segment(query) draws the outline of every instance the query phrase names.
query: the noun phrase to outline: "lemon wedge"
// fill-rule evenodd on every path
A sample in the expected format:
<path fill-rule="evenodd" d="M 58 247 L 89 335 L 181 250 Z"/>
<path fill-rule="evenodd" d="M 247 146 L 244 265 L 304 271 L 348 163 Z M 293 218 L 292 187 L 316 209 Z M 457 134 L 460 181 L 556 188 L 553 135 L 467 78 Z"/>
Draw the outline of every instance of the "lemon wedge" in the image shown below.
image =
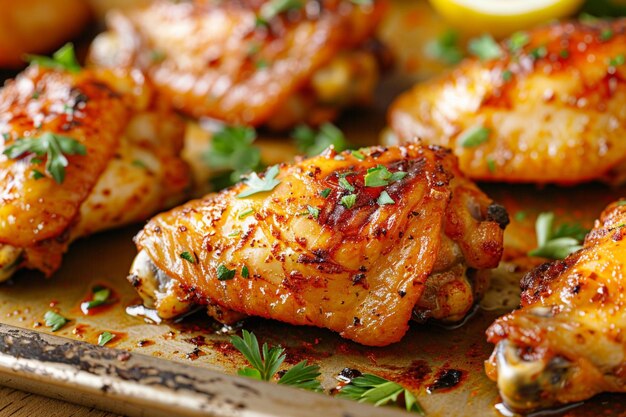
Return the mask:
<path fill-rule="evenodd" d="M 546 21 L 570 16 L 580 8 L 585 0 L 430 0 L 433 7 L 452 25 L 456 28 L 471 35 L 487 32 L 496 37 L 503 37 L 521 29 L 525 29 Z"/>

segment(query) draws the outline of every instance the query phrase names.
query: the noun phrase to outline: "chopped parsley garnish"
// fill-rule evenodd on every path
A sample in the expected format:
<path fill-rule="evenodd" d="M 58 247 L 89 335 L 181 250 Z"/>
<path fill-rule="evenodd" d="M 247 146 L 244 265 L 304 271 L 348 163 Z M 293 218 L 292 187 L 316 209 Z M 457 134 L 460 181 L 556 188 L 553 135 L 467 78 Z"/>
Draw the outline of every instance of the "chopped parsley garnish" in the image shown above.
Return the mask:
<path fill-rule="evenodd" d="M 322 198 L 327 198 L 330 194 L 332 190 L 329 188 L 325 188 L 325 189 L 320 191 L 319 194 Z"/>
<path fill-rule="evenodd" d="M 512 79 L 513 74 L 512 71 L 511 71 L 507 69 L 502 72 L 502 77 L 503 81 L 508 82 Z"/>
<path fill-rule="evenodd" d="M 559 56 L 564 59 L 567 59 L 569 56 L 570 55 L 569 50 L 565 49 L 563 49 L 559 52 Z"/>
<path fill-rule="evenodd" d="M 260 58 L 262 59 L 258 59 L 254 64 L 256 69 L 264 69 L 269 67 L 269 63 L 266 59 Z"/>
<path fill-rule="evenodd" d="M 482 126 L 477 126 L 467 130 L 460 135 L 458 141 L 460 146 L 467 148 L 475 147 L 481 145 L 489 139 L 490 129 L 486 128 Z"/>
<path fill-rule="evenodd" d="M 258 23 L 265 24 L 277 16 L 283 13 L 287 12 L 291 10 L 297 10 L 303 7 L 302 0 L 270 0 L 261 7 L 259 15 L 257 19 Z"/>
<path fill-rule="evenodd" d="M 68 323 L 69 320 L 55 312 L 51 311 L 47 311 L 44 316 L 45 326 L 50 327 L 52 332 L 55 332 L 61 329 L 64 325 Z"/>
<path fill-rule="evenodd" d="M 241 274 L 243 278 L 249 278 L 249 271 L 248 267 L 244 265 L 242 268 L 242 270 Z"/>
<path fill-rule="evenodd" d="M 195 259 L 194 255 L 187 251 L 186 251 L 179 253 L 180 258 L 181 258 L 191 263 L 195 263 Z"/>
<path fill-rule="evenodd" d="M 489 157 L 486 159 L 487 167 L 490 173 L 495 173 L 497 167 L 496 166 L 496 162 L 493 158 Z"/>
<path fill-rule="evenodd" d="M 426 53 L 431 57 L 441 61 L 449 65 L 453 65 L 458 63 L 464 58 L 464 53 L 460 45 L 459 38 L 459 34 L 456 30 L 449 29 L 443 33 L 436 39 L 428 43 L 426 47 Z"/>
<path fill-rule="evenodd" d="M 360 402 L 367 402 L 379 406 L 391 403 L 401 406 L 410 412 L 416 412 L 422 415 L 426 414 L 423 409 L 413 394 L 402 386 L 396 383 L 375 375 L 369 374 L 364 374 L 351 380 L 348 384 L 341 388 L 337 396 L 341 398 L 345 398 Z M 404 404 L 398 404 L 402 398 Z"/>
<path fill-rule="evenodd" d="M 377 201 L 378 205 L 391 205 L 395 204 L 395 202 L 389 195 L 386 191 L 382 191 Z"/>
<path fill-rule="evenodd" d="M 38 180 L 46 177 L 45 174 L 40 171 L 36 169 L 33 169 L 31 172 L 31 176 L 33 179 Z"/>
<path fill-rule="evenodd" d="M 479 58 L 483 61 L 495 59 L 502 57 L 503 52 L 499 44 L 495 41 L 491 35 L 484 34 L 483 36 L 470 40 L 468 47 L 469 52 L 473 55 Z"/>
<path fill-rule="evenodd" d="M 626 205 L 626 200 L 621 200 L 617 202 L 616 205 L 618 206 L 622 206 Z"/>
<path fill-rule="evenodd" d="M 158 63 L 164 61 L 166 57 L 166 55 L 164 51 L 156 49 L 154 49 L 150 51 L 150 60 L 154 63 Z"/>
<path fill-rule="evenodd" d="M 224 264 L 218 266 L 217 271 L 217 279 L 221 281 L 231 280 L 235 277 L 236 271 L 237 270 L 229 270 Z"/>
<path fill-rule="evenodd" d="M 239 230 L 235 230 L 233 231 L 226 236 L 230 237 L 236 237 L 240 235 L 241 231 Z"/>
<path fill-rule="evenodd" d="M 601 41 L 605 42 L 609 40 L 613 37 L 614 33 L 612 29 L 608 28 L 606 28 L 601 31 L 600 38 Z"/>
<path fill-rule="evenodd" d="M 525 220 L 527 216 L 527 213 L 524 211 L 520 210 L 515 213 L 514 217 L 516 221 L 521 222 Z"/>
<path fill-rule="evenodd" d="M 224 171 L 226 175 L 215 177 L 212 182 L 216 188 L 224 188 L 233 184 L 239 181 L 241 176 L 261 168 L 261 154 L 260 149 L 252 145 L 257 136 L 256 132 L 253 128 L 241 126 L 225 126 L 213 134 L 208 151 L 202 156 L 211 169 L 218 171 Z"/>
<path fill-rule="evenodd" d="M 312 216 L 314 219 L 318 219 L 320 212 L 319 208 L 308 205 L 307 208 L 308 214 Z"/>
<path fill-rule="evenodd" d="M 106 331 L 102 333 L 101 333 L 98 338 L 98 345 L 100 346 L 104 346 L 113 339 L 115 338 L 115 335 L 107 331 Z"/>
<path fill-rule="evenodd" d="M 243 330 L 242 337 L 236 336 L 231 336 L 231 343 L 247 360 L 251 366 L 237 370 L 239 375 L 259 380 L 268 381 L 273 379 L 286 358 L 285 349 L 279 346 L 274 346 L 270 348 L 266 342 L 261 348 L 257 339 L 253 333 Z M 278 384 L 314 391 L 321 392 L 322 386 L 317 378 L 321 375 L 319 366 L 315 365 L 308 365 L 307 361 L 303 360 L 291 368 L 286 371 L 278 381 Z"/>
<path fill-rule="evenodd" d="M 274 189 L 281 182 L 276 178 L 279 172 L 279 168 L 278 165 L 274 165 L 267 170 L 263 178 L 260 178 L 257 173 L 254 172 L 243 182 L 249 187 L 238 195 L 237 198 L 245 198 L 258 193 L 268 192 Z"/>
<path fill-rule="evenodd" d="M 138 159 L 136 159 L 132 161 L 132 165 L 139 168 L 146 169 L 147 169 L 147 165 L 142 161 Z"/>
<path fill-rule="evenodd" d="M 111 290 L 107 288 L 103 287 L 94 287 L 92 291 L 93 291 L 92 300 L 81 303 L 81 309 L 83 313 L 87 313 L 91 309 L 103 305 L 107 303 L 111 294 Z"/>
<path fill-rule="evenodd" d="M 529 252 L 530 256 L 542 257 L 552 259 L 562 259 L 566 257 L 570 254 L 582 248 L 581 244 L 589 230 L 576 223 L 569 224 L 565 223 L 558 227 L 554 227 L 555 214 L 552 212 L 544 212 L 538 216 L 535 226 L 537 238 L 537 248 Z"/>
<path fill-rule="evenodd" d="M 337 153 L 347 149 L 348 143 L 342 131 L 331 123 L 323 123 L 317 132 L 306 125 L 299 125 L 292 133 L 292 137 L 294 138 L 298 151 L 310 156 L 318 155 L 328 148 L 332 145 Z"/>
<path fill-rule="evenodd" d="M 350 195 L 346 195 L 341 198 L 340 203 L 347 209 L 351 209 L 354 205 L 356 202 L 357 195 L 355 194 L 348 194 Z"/>
<path fill-rule="evenodd" d="M 408 173 L 402 171 L 398 171 L 393 173 L 389 171 L 386 167 L 382 165 L 377 166 L 368 169 L 367 173 L 364 178 L 365 186 L 370 187 L 377 187 L 386 186 L 392 183 L 400 180 L 404 178 Z"/>
<path fill-rule="evenodd" d="M 609 64 L 611 67 L 615 67 L 623 65 L 626 61 L 626 57 L 624 54 L 620 54 L 612 58 L 610 58 L 609 63 Z"/>
<path fill-rule="evenodd" d="M 516 32 L 512 34 L 507 43 L 508 43 L 509 50 L 513 53 L 516 53 L 530 42 L 530 37 L 527 32 L 519 31 L 521 32 Z"/>
<path fill-rule="evenodd" d="M 361 161 L 365 160 L 365 155 L 359 150 L 353 150 L 349 152 L 356 158 Z"/>
<path fill-rule="evenodd" d="M 341 176 L 338 181 L 339 185 L 343 188 L 351 192 L 352 192 L 355 190 L 354 186 L 350 184 L 349 180 L 348 182 L 345 176 Z"/>
<path fill-rule="evenodd" d="M 250 208 L 249 208 L 242 211 L 238 214 L 238 219 L 242 219 L 254 213 L 254 209 Z"/>
<path fill-rule="evenodd" d="M 539 46 L 530 51 L 530 55 L 536 60 L 537 59 L 543 58 L 547 56 L 548 52 L 547 48 L 544 46 Z"/>
<path fill-rule="evenodd" d="M 65 176 L 65 169 L 69 163 L 65 155 L 86 155 L 86 147 L 76 140 L 70 137 L 48 132 L 44 132 L 38 137 L 27 137 L 19 138 L 11 145 L 6 148 L 3 153 L 13 160 L 25 154 L 34 154 L 38 156 L 46 155 L 46 172 L 59 184 L 63 183 Z"/>
<path fill-rule="evenodd" d="M 52 57 L 36 55 L 27 55 L 26 58 L 29 63 L 38 65 L 41 67 L 68 71 L 72 73 L 76 73 L 80 71 L 81 67 L 76 58 L 73 43 L 67 43 L 54 53 Z"/>

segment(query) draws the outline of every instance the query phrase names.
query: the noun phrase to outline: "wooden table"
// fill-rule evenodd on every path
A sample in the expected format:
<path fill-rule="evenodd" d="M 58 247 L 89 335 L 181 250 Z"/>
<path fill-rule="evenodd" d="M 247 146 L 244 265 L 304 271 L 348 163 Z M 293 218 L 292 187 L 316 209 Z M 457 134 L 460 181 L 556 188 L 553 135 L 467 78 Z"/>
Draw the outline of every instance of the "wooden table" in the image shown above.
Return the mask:
<path fill-rule="evenodd" d="M 53 417 L 116 417 L 114 414 L 61 401 L 5 387 L 0 386 L 0 416 L 5 417 L 36 417 L 40 416 Z"/>

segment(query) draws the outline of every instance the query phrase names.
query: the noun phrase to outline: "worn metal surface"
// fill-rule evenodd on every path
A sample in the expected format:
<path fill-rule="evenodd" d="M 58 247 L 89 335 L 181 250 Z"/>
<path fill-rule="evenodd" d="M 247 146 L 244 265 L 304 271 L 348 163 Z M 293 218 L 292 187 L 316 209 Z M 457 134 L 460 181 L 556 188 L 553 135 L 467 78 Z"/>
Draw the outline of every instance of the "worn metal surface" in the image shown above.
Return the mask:
<path fill-rule="evenodd" d="M 65 258 L 62 269 L 49 281 L 37 273 L 21 272 L 12 281 L 0 286 L 0 322 L 30 330 L 23 332 L 0 325 L 0 383 L 130 415 L 197 415 L 203 412 L 219 415 L 357 415 L 362 416 L 383 414 L 380 409 L 268 384 L 232 377 L 245 362 L 228 342 L 228 337 L 219 326 L 200 313 L 179 323 L 152 324 L 127 314 L 125 308 L 140 301 L 124 278 L 136 253 L 131 238 L 141 226 L 137 225 L 75 242 Z M 253 318 L 244 324 L 262 340 L 287 347 L 287 366 L 306 359 L 322 366 L 324 387 L 329 391 L 338 384 L 335 377 L 345 366 L 378 374 L 403 384 L 414 392 L 430 416 L 498 416 L 495 405 L 499 402 L 494 384 L 484 376 L 483 363 L 493 348 L 485 342 L 484 331 L 496 316 L 515 307 L 518 297 L 517 283 L 522 272 L 536 263 L 523 255 L 534 246 L 534 219 L 540 211 L 556 211 L 560 220 L 576 219 L 589 226 L 607 203 L 626 194 L 626 189 L 612 189 L 600 184 L 573 188 L 543 188 L 485 184 L 484 189 L 508 208 L 513 221 L 506 233 L 506 260 L 495 274 L 492 289 L 475 315 L 462 326 L 454 329 L 414 325 L 401 343 L 384 348 L 367 348 L 345 340 L 326 330 L 291 326 Z M 444 28 L 422 2 L 395 1 L 383 33 L 398 53 L 400 63 L 395 73 L 383 81 L 374 108 L 352 113 L 339 122 L 352 143 L 375 144 L 380 130 L 385 124 L 385 108 L 395 94 L 408 86 L 415 75 L 422 77 L 440 69 L 434 62 L 423 63 L 423 43 Z M 568 416 L 626 415 L 625 396 L 605 395 L 561 413 Z M 110 331 L 117 336 L 105 348 L 93 347 L 47 336 L 49 329 L 43 326 L 43 314 L 52 308 L 71 320 L 56 336 L 94 344 L 102 331 Z M 91 315 L 84 315 L 80 307 L 94 285 L 105 285 L 113 290 L 115 303 Z M 427 390 L 442 373 L 451 369 L 460 371 L 460 382 L 450 389 Z M 272 142 L 264 142 L 265 155 L 275 160 L 289 157 L 292 148 Z M 196 130 L 197 147 L 190 152 L 197 157 L 205 138 Z M 111 348 L 133 353 L 129 360 L 120 360 L 120 352 Z M 133 374 L 138 367 L 144 374 Z"/>

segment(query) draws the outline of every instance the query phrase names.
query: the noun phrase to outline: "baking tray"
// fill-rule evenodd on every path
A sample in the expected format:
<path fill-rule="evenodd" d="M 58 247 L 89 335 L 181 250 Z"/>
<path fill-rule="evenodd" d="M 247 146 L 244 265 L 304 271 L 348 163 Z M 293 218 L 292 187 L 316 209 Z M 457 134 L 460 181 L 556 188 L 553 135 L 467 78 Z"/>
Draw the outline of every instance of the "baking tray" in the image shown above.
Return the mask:
<path fill-rule="evenodd" d="M 245 360 L 228 342 L 233 329 L 225 329 L 199 312 L 177 323 L 149 323 L 143 318 L 126 314 L 126 309 L 140 302 L 125 278 L 136 251 L 131 239 L 142 225 L 135 225 L 76 241 L 64 259 L 63 267 L 48 281 L 35 272 L 21 272 L 0 288 L 0 384 L 133 416 L 198 415 L 233 416 L 347 416 L 404 415 L 403 410 L 387 407 L 383 409 L 317 394 L 234 376 Z M 626 194 L 626 188 L 612 188 L 599 184 L 568 188 L 491 184 L 481 184 L 487 193 L 508 208 L 512 221 L 505 236 L 505 258 L 494 274 L 492 288 L 474 314 L 461 326 L 447 328 L 435 325 L 413 325 L 402 342 L 383 348 L 364 347 L 346 340 L 327 330 L 295 326 L 254 318 L 245 322 L 245 328 L 255 333 L 260 341 L 285 346 L 288 366 L 304 359 L 321 366 L 323 386 L 328 394 L 338 383 L 335 376 L 346 367 L 377 374 L 402 384 L 413 391 L 429 416 L 499 416 L 496 385 L 485 376 L 482 366 L 493 348 L 485 340 L 484 332 L 495 317 L 514 308 L 519 300 L 519 278 L 538 261 L 525 256 L 535 245 L 534 220 L 541 211 L 555 211 L 561 221 L 576 220 L 590 227 L 606 204 Z M 385 108 L 395 95 L 415 81 L 442 70 L 439 64 L 424 57 L 422 45 L 445 27 L 423 2 L 395 1 L 381 33 L 395 52 L 398 64 L 394 73 L 383 79 L 373 107 L 348 114 L 338 122 L 350 141 L 359 144 L 374 144 L 385 123 Z M 606 394 L 555 413 L 570 416 L 626 416 L 626 396 Z M 79 308 L 95 285 L 105 285 L 113 290 L 114 303 L 87 316 Z M 295 151 L 283 137 L 265 137 L 259 142 L 268 161 L 290 158 Z M 209 134 L 190 121 L 188 156 L 196 159 Z M 44 312 L 53 308 L 72 321 L 52 336 L 43 324 Z M 434 383 L 442 374 L 453 369 L 461 372 L 457 385 L 439 389 Z M 107 330 L 116 336 L 106 347 L 95 346 L 99 334 Z"/>

